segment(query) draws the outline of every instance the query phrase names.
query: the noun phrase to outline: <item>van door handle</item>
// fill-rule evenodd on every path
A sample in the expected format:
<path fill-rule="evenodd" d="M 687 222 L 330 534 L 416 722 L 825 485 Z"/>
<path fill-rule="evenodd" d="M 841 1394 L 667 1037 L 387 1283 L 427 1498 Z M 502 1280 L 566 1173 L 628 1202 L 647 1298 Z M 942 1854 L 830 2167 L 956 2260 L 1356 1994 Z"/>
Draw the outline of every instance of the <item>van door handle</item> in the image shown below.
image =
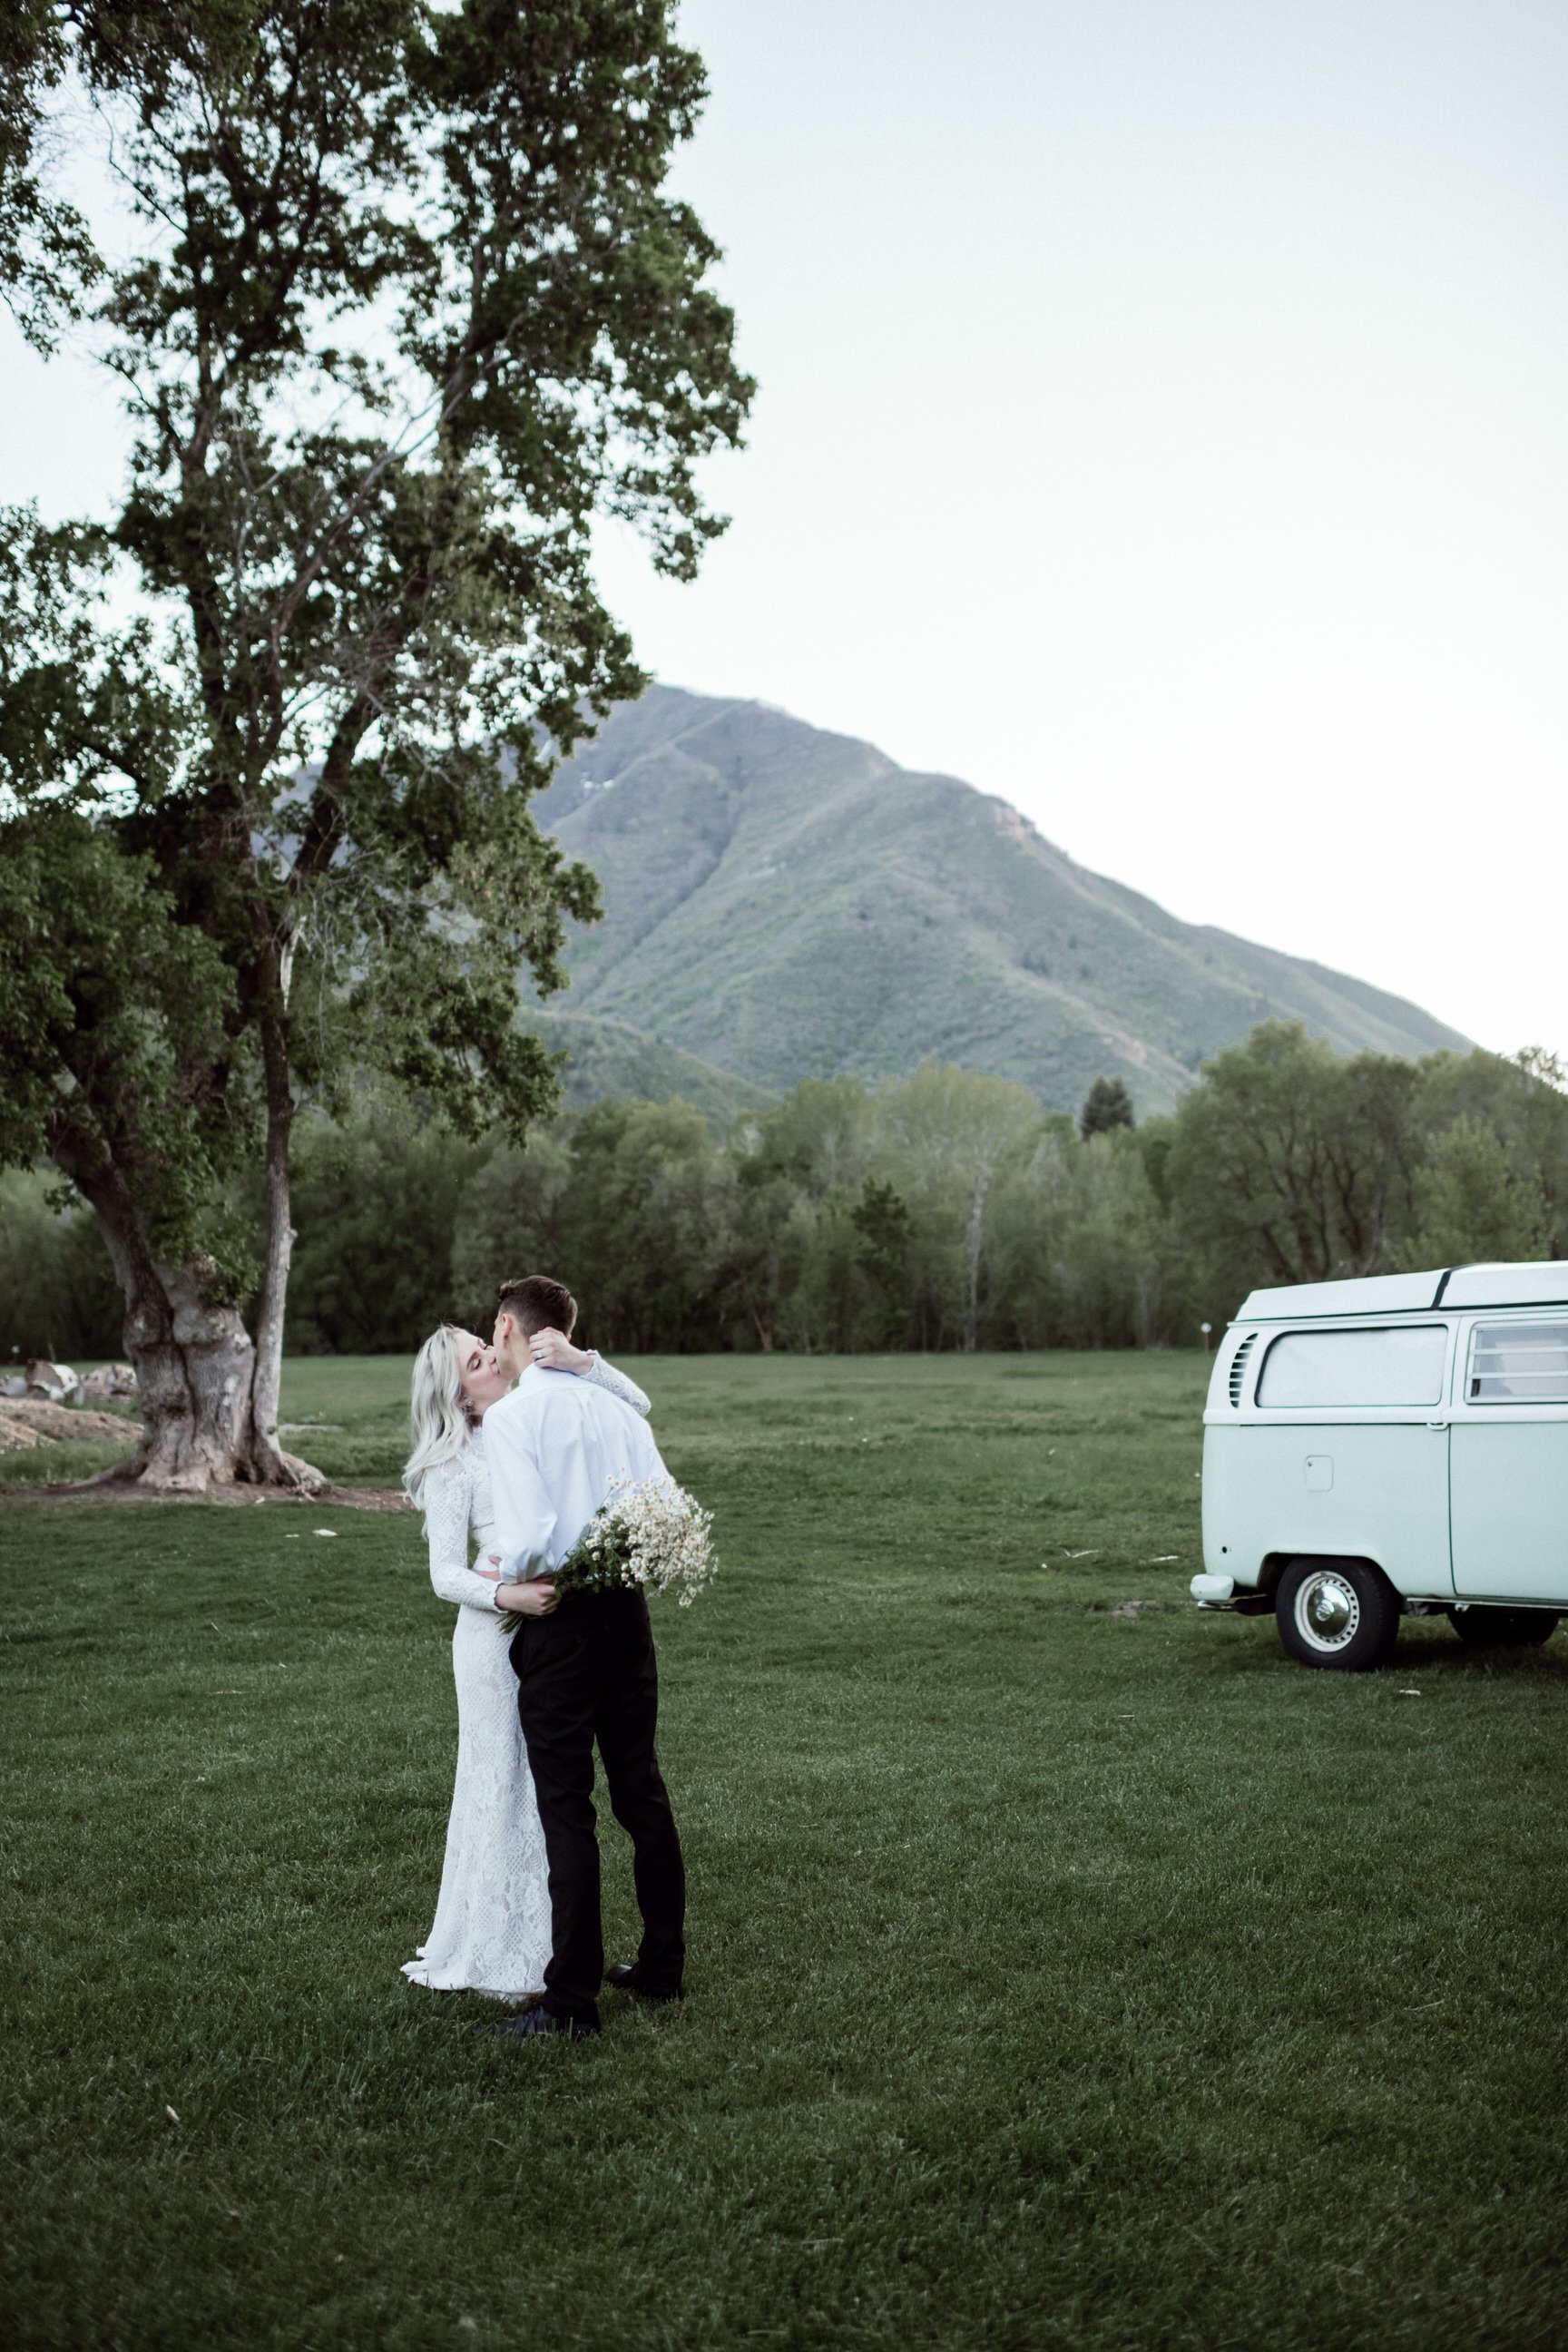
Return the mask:
<path fill-rule="evenodd" d="M 1441 1431 L 1447 1429 L 1451 1423 L 1446 1419 L 1429 1420 L 1426 1424 L 1429 1430 Z"/>

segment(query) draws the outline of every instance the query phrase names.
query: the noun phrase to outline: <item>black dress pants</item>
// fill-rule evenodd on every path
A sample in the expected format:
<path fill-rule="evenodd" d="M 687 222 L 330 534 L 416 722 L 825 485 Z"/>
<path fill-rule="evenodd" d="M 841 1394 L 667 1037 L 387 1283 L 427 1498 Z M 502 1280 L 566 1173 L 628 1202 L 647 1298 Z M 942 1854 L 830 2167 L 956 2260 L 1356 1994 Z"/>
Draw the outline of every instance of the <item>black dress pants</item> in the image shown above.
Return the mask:
<path fill-rule="evenodd" d="M 639 1591 L 565 1594 L 550 1616 L 525 1619 L 513 1636 L 510 1656 L 518 1677 L 520 1715 L 546 1845 L 554 1949 L 544 1978 L 543 2007 L 559 2016 L 595 2021 L 604 1960 L 593 1749 L 597 1741 L 614 1815 L 633 1841 L 635 1888 L 644 1927 L 637 1962 L 641 1978 L 655 1991 L 679 1991 L 683 1967 L 684 1868 L 673 1812 L 656 1759 L 657 1668 L 646 1598 Z"/>

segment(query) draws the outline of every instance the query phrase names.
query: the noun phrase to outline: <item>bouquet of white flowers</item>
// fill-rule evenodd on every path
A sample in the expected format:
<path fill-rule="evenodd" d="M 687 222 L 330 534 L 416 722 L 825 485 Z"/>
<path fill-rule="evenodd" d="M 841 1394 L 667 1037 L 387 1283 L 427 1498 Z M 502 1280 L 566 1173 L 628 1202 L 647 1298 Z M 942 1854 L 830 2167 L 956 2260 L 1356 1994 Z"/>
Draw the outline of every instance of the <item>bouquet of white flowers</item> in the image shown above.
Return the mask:
<path fill-rule="evenodd" d="M 611 1480 L 611 1493 L 556 1570 L 553 1580 L 558 1593 L 629 1589 L 677 1590 L 679 1605 L 689 1606 L 716 1570 L 710 1542 L 711 1515 L 671 1478 L 652 1479 L 637 1485 L 618 1475 Z M 508 1612 L 502 1622 L 509 1632 L 522 1621 L 515 1612 Z"/>

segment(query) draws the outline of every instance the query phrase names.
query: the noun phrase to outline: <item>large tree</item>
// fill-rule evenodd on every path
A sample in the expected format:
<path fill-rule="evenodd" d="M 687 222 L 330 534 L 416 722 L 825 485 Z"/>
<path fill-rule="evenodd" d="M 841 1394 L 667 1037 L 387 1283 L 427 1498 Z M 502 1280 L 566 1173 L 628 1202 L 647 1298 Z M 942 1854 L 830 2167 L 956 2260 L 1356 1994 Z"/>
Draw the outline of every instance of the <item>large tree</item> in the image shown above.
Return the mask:
<path fill-rule="evenodd" d="M 555 1097 L 553 1065 L 514 1020 L 519 968 L 555 987 L 565 919 L 596 911 L 596 885 L 537 833 L 528 801 L 598 711 L 644 683 L 589 567 L 595 514 L 639 525 L 660 570 L 687 577 L 719 528 L 694 480 L 699 459 L 739 436 L 752 388 L 732 358 L 732 316 L 704 282 L 717 249 L 665 178 L 704 96 L 700 60 L 675 43 L 663 0 L 118 0 L 100 5 L 28 1 L 8 18 L 0 122 L 0 273 L 37 342 L 82 314 L 135 424 L 126 492 L 117 515 L 46 529 L 30 511 L 0 516 L 0 1159 L 48 1159 L 97 1214 L 126 1300 L 125 1344 L 141 1374 L 146 1433 L 133 1474 L 151 1485 L 310 1478 L 277 1444 L 278 1391 L 290 1245 L 289 1129 L 302 1092 L 331 1105 L 355 1068 L 417 1091 L 468 1131 L 499 1118 L 518 1137 Z M 42 172 L 54 88 L 85 92 L 137 229 L 134 257 L 106 264 Z M 265 1171 L 258 1247 L 230 1204 L 247 1160 Z"/>
<path fill-rule="evenodd" d="M 1375 1273 L 1383 1269 L 1408 1223 L 1412 1184 L 1421 1149 L 1418 1069 L 1413 1064 L 1369 1053 L 1345 1060 L 1295 1023 L 1266 1022 L 1203 1066 L 1201 1083 L 1182 1099 L 1173 1118 L 1162 1177 L 1180 1231 L 1219 1283 L 1289 1285 Z"/>

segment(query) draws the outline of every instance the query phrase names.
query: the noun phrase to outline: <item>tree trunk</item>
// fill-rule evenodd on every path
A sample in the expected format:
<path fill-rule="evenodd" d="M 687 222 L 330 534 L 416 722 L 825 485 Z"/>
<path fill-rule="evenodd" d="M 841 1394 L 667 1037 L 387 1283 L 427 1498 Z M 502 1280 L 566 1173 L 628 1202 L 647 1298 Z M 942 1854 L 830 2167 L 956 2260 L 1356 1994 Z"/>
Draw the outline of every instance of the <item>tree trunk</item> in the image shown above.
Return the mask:
<path fill-rule="evenodd" d="M 289 1159 L 294 1105 L 289 1079 L 287 1039 L 281 1019 L 264 1013 L 260 1025 L 268 1108 L 264 1176 L 264 1242 L 250 1402 L 253 1473 L 267 1481 L 311 1490 L 322 1483 L 318 1473 L 279 1446 L 278 1426 L 287 1289 L 294 1234 L 291 1224 Z M 286 953 L 278 974 L 279 1010 L 287 1002 L 289 956 Z"/>
<path fill-rule="evenodd" d="M 153 1267 L 153 1282 L 142 1282 L 128 1299 L 123 1343 L 136 1371 L 144 1428 L 137 1454 L 116 1475 L 143 1486 L 179 1492 L 204 1492 L 247 1475 L 246 1443 L 254 1350 L 237 1309 L 213 1304 L 205 1295 L 209 1262 L 197 1258 L 177 1268 Z"/>
<path fill-rule="evenodd" d="M 988 1178 L 977 1181 L 972 1192 L 965 1234 L 965 1251 L 967 1283 L 963 1347 L 967 1353 L 977 1349 L 979 1285 L 984 1212 L 989 1188 Z"/>
<path fill-rule="evenodd" d="M 176 1266 L 156 1260 L 122 1180 L 113 1167 L 64 1167 L 96 1214 L 126 1303 L 124 1349 L 136 1371 L 142 1420 L 142 1440 L 131 1459 L 103 1475 L 101 1483 L 130 1484 L 156 1491 L 195 1494 L 235 1484 L 280 1485 L 310 1493 L 327 1484 L 321 1474 L 279 1451 L 274 1432 L 263 1440 L 254 1413 L 257 1353 L 238 1310 L 215 1295 L 218 1267 L 200 1253 Z"/>

